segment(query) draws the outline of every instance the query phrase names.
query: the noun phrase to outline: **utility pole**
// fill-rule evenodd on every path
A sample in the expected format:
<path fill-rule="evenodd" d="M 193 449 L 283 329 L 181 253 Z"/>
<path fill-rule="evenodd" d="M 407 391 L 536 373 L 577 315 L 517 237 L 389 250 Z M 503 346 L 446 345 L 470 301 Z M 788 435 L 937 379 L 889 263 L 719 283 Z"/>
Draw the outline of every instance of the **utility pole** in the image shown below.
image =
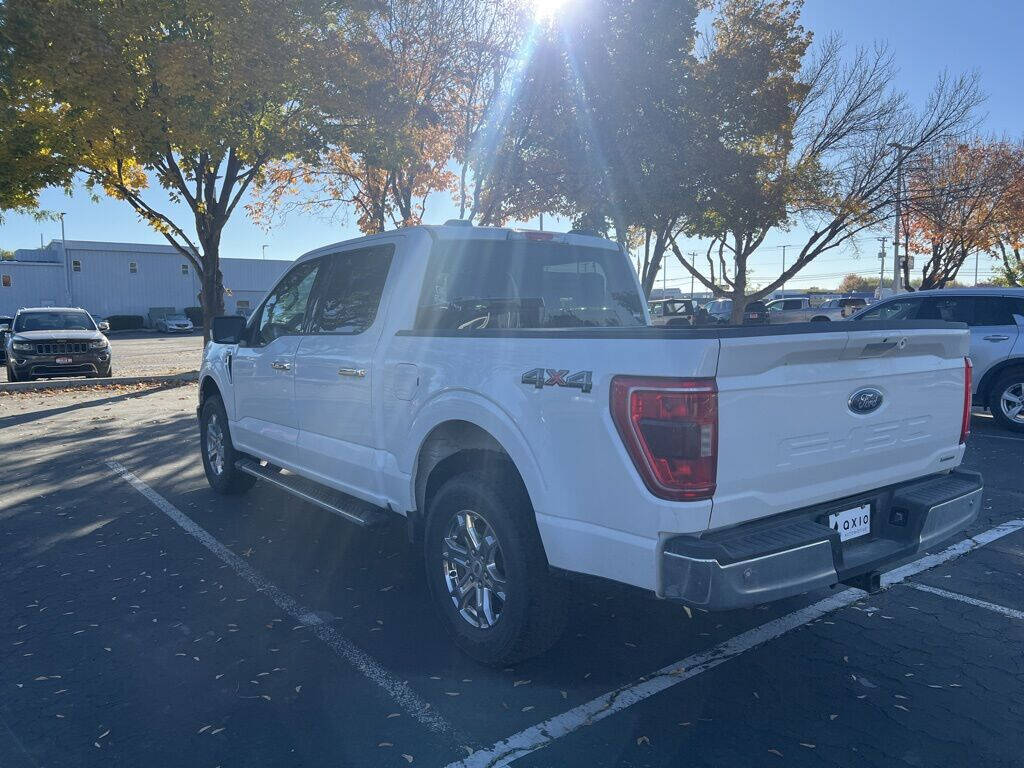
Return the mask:
<path fill-rule="evenodd" d="M 782 250 L 782 273 L 785 274 L 786 264 L 786 253 L 787 245 L 781 246 Z M 783 281 L 781 288 L 783 297 L 785 295 L 785 281 Z"/>
<path fill-rule="evenodd" d="M 697 252 L 692 250 L 689 254 L 691 258 L 691 267 L 695 268 L 695 260 L 697 256 Z M 694 276 L 692 271 L 691 274 L 691 280 L 690 299 L 693 300 L 694 294 Z"/>
<path fill-rule="evenodd" d="M 878 299 L 882 298 L 882 290 L 885 272 L 885 264 L 886 254 L 885 247 L 888 237 L 879 237 L 877 238 L 881 243 L 881 248 L 878 257 L 881 263 L 880 270 L 880 278 L 878 290 Z"/>
<path fill-rule="evenodd" d="M 975 254 L 975 266 L 974 285 L 976 288 L 978 284 L 979 268 L 979 259 L 980 249 L 976 249 Z"/>
<path fill-rule="evenodd" d="M 893 273 L 894 277 L 892 288 L 895 295 L 901 291 L 902 282 L 900 272 L 899 242 L 901 218 L 902 170 L 904 151 L 912 148 L 895 142 L 888 145 L 895 149 L 898 155 L 897 162 L 895 208 Z"/>
<path fill-rule="evenodd" d="M 70 261 L 67 252 L 65 234 L 65 218 L 66 212 L 60 212 L 56 214 L 60 218 L 61 226 L 61 236 L 63 257 L 65 264 L 66 287 L 68 299 L 68 306 L 73 305 L 73 299 L 71 283 Z"/>
<path fill-rule="evenodd" d="M 268 246 L 268 244 L 264 244 L 261 246 L 262 252 L 262 259 L 265 260 L 266 258 L 266 250 Z"/>
<path fill-rule="evenodd" d="M 544 214 L 540 212 L 539 217 L 539 227 L 540 231 L 544 231 Z"/>

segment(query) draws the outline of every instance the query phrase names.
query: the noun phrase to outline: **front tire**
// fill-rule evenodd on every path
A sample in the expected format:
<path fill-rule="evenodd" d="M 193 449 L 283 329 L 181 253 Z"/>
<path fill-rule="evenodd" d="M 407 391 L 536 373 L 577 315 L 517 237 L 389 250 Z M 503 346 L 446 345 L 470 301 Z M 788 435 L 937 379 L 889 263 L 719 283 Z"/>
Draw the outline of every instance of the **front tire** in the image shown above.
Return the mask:
<path fill-rule="evenodd" d="M 991 388 L 989 400 L 990 409 L 994 419 L 1002 428 L 1018 432 L 1024 432 L 1024 369 L 1018 369 L 1009 372 L 1000 377 Z"/>
<path fill-rule="evenodd" d="M 10 364 L 6 364 L 7 381 L 12 383 L 27 380 L 27 378 L 23 378 L 18 376 L 16 372 Z"/>
<path fill-rule="evenodd" d="M 471 657 L 487 665 L 501 666 L 541 654 L 557 641 L 565 627 L 567 603 L 565 585 L 550 572 L 536 526 L 533 509 L 518 477 L 505 468 L 497 471 L 471 470 L 447 480 L 429 502 L 424 544 L 428 583 L 435 607 L 456 645 Z"/>
<path fill-rule="evenodd" d="M 235 450 L 231 440 L 226 412 L 221 398 L 217 395 L 211 395 L 204 401 L 200 417 L 200 445 L 205 474 L 210 485 L 218 494 L 233 495 L 244 493 L 256 482 L 256 478 L 237 469 L 235 462 L 243 456 Z"/>

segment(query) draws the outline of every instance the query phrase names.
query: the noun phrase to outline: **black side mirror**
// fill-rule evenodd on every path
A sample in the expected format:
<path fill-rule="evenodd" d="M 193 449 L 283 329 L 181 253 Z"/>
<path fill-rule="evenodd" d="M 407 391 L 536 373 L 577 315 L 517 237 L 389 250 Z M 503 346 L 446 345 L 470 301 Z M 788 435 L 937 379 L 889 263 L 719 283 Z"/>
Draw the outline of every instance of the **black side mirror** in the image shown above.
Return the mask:
<path fill-rule="evenodd" d="M 240 342 L 244 333 L 246 326 L 246 318 L 236 315 L 230 315 L 226 316 L 218 316 L 213 319 L 212 326 L 212 341 L 221 344 L 236 344 Z"/>

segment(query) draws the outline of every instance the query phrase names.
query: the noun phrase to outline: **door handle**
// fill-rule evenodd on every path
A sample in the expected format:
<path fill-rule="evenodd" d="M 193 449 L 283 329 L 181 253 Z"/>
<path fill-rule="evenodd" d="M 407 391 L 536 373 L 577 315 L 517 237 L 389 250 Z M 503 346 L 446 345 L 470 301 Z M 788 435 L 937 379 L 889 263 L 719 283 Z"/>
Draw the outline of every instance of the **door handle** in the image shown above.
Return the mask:
<path fill-rule="evenodd" d="M 1005 341 L 1011 338 L 1007 335 L 994 334 L 983 337 L 985 341 Z"/>
<path fill-rule="evenodd" d="M 366 369 L 344 368 L 340 368 L 337 373 L 341 376 L 357 377 L 361 378 L 366 376 Z"/>
<path fill-rule="evenodd" d="M 271 362 L 271 368 L 282 371 L 287 371 L 291 370 L 292 366 L 290 362 L 276 361 Z"/>

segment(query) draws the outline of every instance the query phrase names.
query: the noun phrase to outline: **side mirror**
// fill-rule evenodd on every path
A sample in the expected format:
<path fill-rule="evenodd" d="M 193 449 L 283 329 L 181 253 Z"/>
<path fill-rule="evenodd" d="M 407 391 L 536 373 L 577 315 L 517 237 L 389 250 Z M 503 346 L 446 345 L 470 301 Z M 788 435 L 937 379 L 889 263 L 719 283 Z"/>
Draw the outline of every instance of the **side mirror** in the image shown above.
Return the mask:
<path fill-rule="evenodd" d="M 3 334 L 9 332 L 11 327 L 9 323 L 0 323 L 0 334 Z"/>
<path fill-rule="evenodd" d="M 106 332 L 110 330 L 110 326 L 109 322 L 105 321 L 100 321 L 97 326 L 99 331 Z"/>
<path fill-rule="evenodd" d="M 218 316 L 213 319 L 211 333 L 212 341 L 221 344 L 236 344 L 240 342 L 246 326 L 246 318 L 236 315 L 228 315 L 226 316 Z"/>

